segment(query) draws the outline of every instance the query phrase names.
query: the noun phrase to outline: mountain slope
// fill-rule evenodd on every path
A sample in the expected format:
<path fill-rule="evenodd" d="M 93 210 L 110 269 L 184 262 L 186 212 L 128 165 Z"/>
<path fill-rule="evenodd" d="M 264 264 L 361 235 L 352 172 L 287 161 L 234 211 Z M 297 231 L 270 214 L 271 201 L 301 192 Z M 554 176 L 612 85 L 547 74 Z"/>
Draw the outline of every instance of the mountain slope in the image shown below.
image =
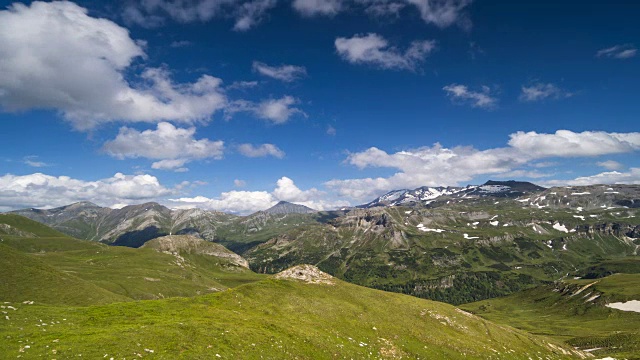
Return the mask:
<path fill-rule="evenodd" d="M 116 294 L 80 278 L 69 272 L 62 271 L 48 264 L 37 257 L 22 252 L 0 243 L 0 269 L 2 269 L 2 281 L 0 281 L 0 300 L 13 302 L 34 301 L 38 303 L 61 305 L 74 305 L 103 304 L 120 301 L 130 301 L 130 298 Z"/>
<path fill-rule="evenodd" d="M 215 238 L 217 228 L 226 224 L 239 217 L 219 212 L 197 209 L 187 209 L 171 210 L 157 203 L 148 203 L 126 206 L 120 209 L 103 208 L 88 202 L 80 202 L 66 206 L 49 210 L 27 209 L 11 212 L 15 214 L 24 216 L 50 226 L 70 236 L 88 240 L 98 241 L 115 245 L 138 247 L 148 240 L 161 236 L 173 234 L 194 234 L 211 241 Z"/>
<path fill-rule="evenodd" d="M 640 259 L 634 258 L 626 261 L 628 269 L 631 262 L 636 264 L 633 274 L 617 274 L 598 279 L 568 280 L 549 285 L 539 287 L 505 297 L 462 305 L 462 308 L 495 322 L 505 324 L 538 334 L 543 334 L 567 341 L 570 345 L 589 350 L 598 357 L 610 357 L 632 359 L 637 359 L 640 352 L 640 343 L 636 340 L 640 339 L 640 313 L 621 311 L 605 307 L 608 303 L 640 299 Z"/>
<path fill-rule="evenodd" d="M 309 213 L 313 213 L 317 211 L 306 206 L 292 203 L 284 201 L 277 202 L 277 204 L 266 210 L 263 211 L 270 214 L 278 214 Z"/>
<path fill-rule="evenodd" d="M 166 253 L 149 248 L 136 249 L 108 246 L 100 243 L 63 237 L 40 237 L 9 235 L 0 235 L 0 243 L 4 249 L 11 248 L 12 252 L 3 252 L 5 266 L 2 267 L 3 285 L 11 284 L 9 294 L 24 296 L 34 293 L 38 302 L 55 304 L 66 303 L 64 298 L 75 299 L 73 305 L 87 305 L 104 302 L 183 296 L 192 296 L 221 290 L 263 278 L 247 269 L 241 258 L 217 244 L 212 244 L 196 238 L 199 251 Z M 7 217 L 14 228 L 24 233 L 34 229 L 32 220 L 15 221 L 16 215 L 0 216 L 0 225 Z M 69 296 L 58 296 L 70 289 L 74 289 Z M 38 224 L 42 234 L 46 233 L 44 225 Z M 96 296 L 100 296 L 101 301 L 94 301 Z M 51 234 L 58 233 L 50 229 Z M 35 300 L 27 298 L 21 301 Z"/>
<path fill-rule="evenodd" d="M 482 185 L 469 185 L 465 187 L 422 187 L 411 190 L 394 190 L 366 204 L 358 206 L 358 208 L 370 208 L 380 206 L 398 206 L 429 205 L 433 203 L 450 201 L 453 199 L 471 199 L 487 197 L 506 198 L 514 198 L 543 191 L 546 189 L 540 186 L 527 182 L 523 182 L 511 180 L 507 181 L 496 181 L 490 180 Z"/>
<path fill-rule="evenodd" d="M 556 342 L 484 320 L 448 305 L 360 287 L 334 279 L 331 284 L 315 284 L 284 277 L 257 282 L 219 293 L 199 297 L 125 303 L 72 309 L 17 304 L 16 316 L 3 321 L 0 336 L 7 340 L 0 343 L 0 352 L 9 356 L 21 355 L 31 357 L 54 354 L 59 358 L 77 357 L 81 354 L 83 358 L 123 358 L 151 356 L 161 358 L 325 359 L 338 358 L 375 358 L 390 359 L 409 358 L 486 359 L 490 358 L 519 359 L 537 358 L 556 359 L 583 358 L 584 354 Z M 39 319 L 45 319 L 48 326 L 42 326 Z"/>
<path fill-rule="evenodd" d="M 594 264 L 607 258 L 616 258 L 639 253 L 640 243 L 640 210 L 622 208 L 593 210 L 563 209 L 551 209 L 532 207 L 516 199 L 481 198 L 476 200 L 432 208 L 400 207 L 383 207 L 353 210 L 324 224 L 306 224 L 285 232 L 243 253 L 255 271 L 273 273 L 296 264 L 311 263 L 336 276 L 354 283 L 458 304 L 507 294 L 548 281 L 556 280 L 582 267 Z"/>

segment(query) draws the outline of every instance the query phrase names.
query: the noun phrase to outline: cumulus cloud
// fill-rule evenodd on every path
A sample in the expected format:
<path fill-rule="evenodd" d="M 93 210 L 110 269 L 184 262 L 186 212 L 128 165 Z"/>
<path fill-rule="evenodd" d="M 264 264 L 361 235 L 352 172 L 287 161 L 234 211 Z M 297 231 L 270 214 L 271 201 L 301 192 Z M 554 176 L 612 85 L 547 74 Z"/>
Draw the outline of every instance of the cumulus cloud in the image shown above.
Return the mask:
<path fill-rule="evenodd" d="M 490 109 L 496 106 L 498 99 L 491 94 L 491 89 L 487 86 L 482 86 L 480 91 L 474 91 L 469 89 L 466 85 L 456 84 L 452 84 L 444 87 L 443 89 L 454 103 L 468 104 L 476 108 Z"/>
<path fill-rule="evenodd" d="M 334 44 L 339 55 L 345 60 L 354 64 L 369 64 L 384 69 L 411 70 L 415 70 L 419 63 L 423 62 L 428 55 L 435 50 L 436 46 L 434 40 L 415 41 L 403 52 L 394 47 L 389 45 L 388 41 L 378 34 L 372 33 L 367 34 L 356 35 L 350 38 L 340 37 L 336 39 Z"/>
<path fill-rule="evenodd" d="M 636 56 L 637 52 L 637 48 L 631 44 L 624 44 L 622 45 L 616 45 L 612 47 L 599 50 L 596 54 L 597 57 L 613 58 L 618 59 L 628 59 Z"/>
<path fill-rule="evenodd" d="M 282 159 L 285 155 L 285 152 L 280 149 L 276 146 L 272 144 L 264 144 L 257 146 L 250 144 L 242 144 L 238 146 L 238 152 L 244 156 L 253 158 L 258 157 L 264 157 L 271 156 Z"/>
<path fill-rule="evenodd" d="M 188 122 L 209 119 L 215 111 L 222 108 L 226 102 L 225 94 L 220 90 L 221 80 L 205 74 L 191 84 L 174 84 L 167 69 L 145 68 L 139 73 L 135 88 L 125 78 L 124 73 L 132 69 L 133 63 L 146 57 L 142 43 L 132 40 L 127 30 L 109 20 L 96 18 L 87 15 L 87 10 L 71 2 L 34 2 L 29 6 L 17 3 L 0 12 L 0 72 L 0 107 L 11 112 L 28 109 L 56 109 L 78 129 L 89 129 L 103 122 L 119 120 L 128 121 L 155 122 L 165 120 Z"/>
<path fill-rule="evenodd" d="M 234 182 L 234 186 L 239 188 L 247 186 L 246 185 L 246 181 L 239 179 L 235 179 Z"/>
<path fill-rule="evenodd" d="M 379 195 L 389 190 L 425 186 L 438 186 L 455 185 L 468 182 L 478 175 L 507 176 L 546 177 L 546 175 L 526 168 L 525 166 L 535 167 L 542 159 L 555 158 L 588 157 L 631 152 L 640 150 L 640 133 L 573 132 L 566 130 L 560 130 L 553 134 L 540 134 L 533 132 L 518 132 L 511 135 L 507 147 L 479 150 L 469 146 L 446 148 L 439 144 L 392 153 L 373 147 L 361 152 L 350 154 L 345 162 L 361 169 L 375 167 L 397 169 L 396 173 L 389 177 L 350 179 L 336 179 L 326 182 L 326 186 L 337 191 L 340 196 L 345 196 L 362 201 Z"/>
<path fill-rule="evenodd" d="M 544 185 L 549 187 L 554 186 L 563 186 L 567 185 L 576 186 L 581 186 L 599 184 L 631 184 L 640 185 L 640 168 L 630 168 L 628 172 L 623 172 L 615 171 L 605 172 L 589 176 L 584 176 L 568 180 L 554 180 L 545 182 Z"/>
<path fill-rule="evenodd" d="M 606 160 L 608 161 L 597 162 L 596 165 L 597 165 L 604 168 L 608 170 L 619 170 L 624 168 L 624 165 L 616 161 L 612 160 Z"/>
<path fill-rule="evenodd" d="M 332 16 L 338 13 L 344 9 L 343 0 L 294 0 L 292 3 L 293 8 L 300 14 L 303 16 L 309 17 L 322 15 L 325 16 Z"/>
<path fill-rule="evenodd" d="M 291 96 L 286 95 L 278 99 L 269 99 L 256 103 L 250 101 L 242 100 L 235 101 L 227 107 L 225 118 L 231 118 L 235 113 L 242 112 L 250 112 L 259 118 L 266 120 L 274 124 L 284 124 L 293 116 L 297 114 L 306 117 L 306 113 L 302 110 L 292 106 L 300 102 L 299 100 Z"/>
<path fill-rule="evenodd" d="M 117 173 L 112 177 L 95 181 L 86 181 L 64 176 L 57 177 L 39 173 L 21 176 L 9 174 L 0 177 L 0 207 L 7 209 L 15 209 L 31 207 L 38 208 L 48 208 L 61 206 L 80 201 L 91 201 L 103 206 L 110 206 L 116 204 L 138 203 L 144 201 L 156 199 L 174 193 L 177 189 L 170 189 L 160 184 L 156 177 L 149 175 L 125 175 L 121 173 Z"/>
<path fill-rule="evenodd" d="M 263 191 L 240 191 L 235 190 L 227 192 L 222 192 L 218 198 L 213 199 L 200 196 L 193 198 L 184 198 L 170 199 L 174 208 L 189 208 L 196 207 L 209 210 L 222 211 L 222 212 L 238 214 L 246 214 L 266 209 L 278 203 L 269 192 Z"/>
<path fill-rule="evenodd" d="M 326 134 L 331 136 L 335 136 L 337 133 L 337 131 L 334 126 L 328 125 L 326 130 Z"/>
<path fill-rule="evenodd" d="M 519 97 L 520 100 L 526 102 L 534 102 L 541 101 L 547 99 L 558 99 L 562 98 L 571 97 L 573 94 L 562 89 L 555 85 L 551 83 L 538 83 L 540 82 L 529 85 L 529 86 L 521 86 L 521 93 Z"/>
<path fill-rule="evenodd" d="M 588 131 L 577 133 L 566 130 L 559 130 L 552 134 L 541 134 L 534 132 L 524 132 L 520 131 L 510 135 L 509 145 L 514 148 L 524 153 L 538 158 L 549 157 L 569 157 L 592 156 L 634 152 L 640 149 L 640 133 L 636 132 L 632 133 L 610 133 L 599 131 Z"/>
<path fill-rule="evenodd" d="M 296 114 L 300 114 L 306 117 L 306 114 L 301 110 L 291 106 L 298 103 L 299 101 L 293 97 L 289 96 L 285 96 L 279 99 L 271 99 L 260 102 L 255 110 L 255 114 L 262 119 L 268 120 L 275 124 L 282 124 L 288 121 L 290 117 Z"/>
<path fill-rule="evenodd" d="M 272 192 L 260 191 L 235 191 L 224 192 L 217 198 L 213 199 L 200 196 L 192 198 L 184 198 L 170 199 L 174 207 L 184 207 L 186 208 L 195 206 L 207 209 L 242 214 L 246 214 L 261 210 L 264 210 L 274 205 L 279 201 L 287 201 L 304 205 L 317 210 L 324 210 L 333 209 L 351 205 L 348 201 L 340 200 L 332 201 L 327 199 L 326 193 L 313 188 L 306 190 L 302 190 L 296 186 L 292 179 L 286 177 L 282 177 L 276 182 L 276 187 Z"/>
<path fill-rule="evenodd" d="M 270 66 L 262 62 L 254 61 L 252 66 L 253 70 L 257 72 L 262 75 L 285 82 L 292 82 L 296 80 L 306 76 L 307 74 L 305 67 L 292 65 Z"/>
<path fill-rule="evenodd" d="M 224 152 L 224 141 L 212 141 L 208 139 L 195 140 L 194 136 L 197 129 L 193 128 L 178 128 L 168 122 L 160 122 L 155 130 L 139 131 L 133 128 L 121 127 L 115 139 L 105 143 L 103 149 L 106 153 L 118 159 L 133 158 L 161 159 L 152 165 L 153 169 L 174 170 L 184 170 L 183 165 L 188 162 L 197 159 L 221 159 Z"/>

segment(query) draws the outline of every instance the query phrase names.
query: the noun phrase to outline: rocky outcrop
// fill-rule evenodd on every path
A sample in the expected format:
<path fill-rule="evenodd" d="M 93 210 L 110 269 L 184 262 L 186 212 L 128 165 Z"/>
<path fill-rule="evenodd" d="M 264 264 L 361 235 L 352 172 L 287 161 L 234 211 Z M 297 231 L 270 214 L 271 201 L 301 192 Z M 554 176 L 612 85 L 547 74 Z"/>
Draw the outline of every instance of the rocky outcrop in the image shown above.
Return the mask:
<path fill-rule="evenodd" d="M 172 235 L 154 239 L 146 243 L 141 247 L 155 249 L 156 251 L 168 253 L 175 255 L 186 254 L 191 254 L 212 256 L 220 258 L 240 267 L 249 268 L 247 260 L 225 248 L 220 244 L 209 242 L 191 235 Z"/>
<path fill-rule="evenodd" d="M 580 225 L 576 227 L 577 232 L 585 233 L 591 235 L 597 234 L 601 235 L 614 236 L 619 237 L 624 236 L 632 238 L 640 238 L 640 225 L 634 225 L 615 223 L 609 223 L 594 224 L 588 225 Z"/>
<path fill-rule="evenodd" d="M 312 265 L 304 264 L 291 267 L 275 275 L 274 278 L 281 280 L 296 280 L 311 284 L 326 284 L 331 285 L 335 284 L 335 278 L 332 276 L 320 270 Z"/>

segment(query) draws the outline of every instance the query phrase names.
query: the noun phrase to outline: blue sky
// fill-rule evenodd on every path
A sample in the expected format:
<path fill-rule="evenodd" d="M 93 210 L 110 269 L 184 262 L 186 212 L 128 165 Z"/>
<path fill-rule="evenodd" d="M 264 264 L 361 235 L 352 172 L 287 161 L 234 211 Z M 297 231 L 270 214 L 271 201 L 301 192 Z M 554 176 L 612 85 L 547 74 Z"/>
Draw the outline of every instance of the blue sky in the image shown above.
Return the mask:
<path fill-rule="evenodd" d="M 526 2 L 467 0 L 257 0 L 108 1 L 2 3 L 0 14 L 0 211 L 26 207 L 53 207 L 84 200 L 115 207 L 155 200 L 171 207 L 198 207 L 245 214 L 285 200 L 323 209 L 360 204 L 393 189 L 427 186 L 479 184 L 489 179 L 521 179 L 548 186 L 602 183 L 640 183 L 639 134 L 640 92 L 635 90 L 639 76 L 640 6 L 631 2 Z"/>

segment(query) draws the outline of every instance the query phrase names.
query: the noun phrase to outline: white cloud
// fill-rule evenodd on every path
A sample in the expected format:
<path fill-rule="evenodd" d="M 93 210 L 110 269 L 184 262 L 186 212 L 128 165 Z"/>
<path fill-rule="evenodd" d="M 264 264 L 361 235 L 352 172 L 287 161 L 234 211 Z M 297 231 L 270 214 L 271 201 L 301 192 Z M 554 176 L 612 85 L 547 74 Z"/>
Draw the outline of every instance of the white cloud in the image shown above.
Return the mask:
<path fill-rule="evenodd" d="M 342 0 L 294 0 L 292 3 L 293 8 L 299 13 L 304 16 L 309 17 L 322 15 L 325 16 L 331 16 L 335 15 L 341 11 L 344 7 Z"/>
<path fill-rule="evenodd" d="M 299 103 L 299 100 L 291 96 L 286 95 L 279 99 L 269 99 L 256 103 L 244 100 L 233 101 L 225 110 L 225 118 L 230 119 L 235 113 L 242 112 L 250 112 L 259 118 L 266 120 L 274 124 L 284 124 L 293 116 L 297 114 L 306 117 L 306 113 L 302 110 L 291 106 Z"/>
<path fill-rule="evenodd" d="M 626 59 L 630 58 L 635 57 L 637 53 L 637 49 L 634 45 L 628 44 L 624 44 L 622 45 L 616 45 L 612 47 L 599 50 L 596 54 L 597 57 L 602 57 L 620 59 Z"/>
<path fill-rule="evenodd" d="M 250 144 L 242 144 L 238 146 L 238 151 L 244 156 L 253 158 L 258 157 L 264 157 L 271 156 L 282 159 L 285 155 L 285 152 L 280 149 L 276 146 L 272 144 L 264 144 L 257 146 Z"/>
<path fill-rule="evenodd" d="M 262 62 L 254 61 L 252 66 L 253 70 L 265 76 L 269 77 L 285 82 L 292 82 L 296 80 L 306 76 L 307 74 L 305 67 L 292 65 L 270 66 Z"/>
<path fill-rule="evenodd" d="M 568 157 L 595 156 L 622 153 L 628 153 L 640 150 L 640 133 L 610 133 L 599 131 L 586 131 L 581 133 L 577 133 L 566 130 L 559 130 L 552 134 L 541 134 L 534 132 L 524 132 L 520 131 L 510 135 L 509 145 L 533 157 L 541 158 L 546 157 Z"/>
<path fill-rule="evenodd" d="M 196 207 L 209 210 L 214 210 L 229 213 L 242 214 L 246 214 L 266 209 L 278 203 L 269 192 L 263 191 L 242 191 L 232 190 L 234 191 L 224 192 L 216 199 L 212 199 L 200 196 L 193 198 L 184 198 L 170 199 L 173 207 L 180 208 L 189 208 Z"/>
<path fill-rule="evenodd" d="M 260 23 L 265 16 L 266 12 L 275 6 L 277 2 L 276 0 L 254 0 L 252 1 L 243 3 L 236 11 L 236 21 L 233 29 L 237 31 L 246 31 Z"/>
<path fill-rule="evenodd" d="M 297 114 L 307 115 L 301 110 L 291 106 L 299 102 L 298 100 L 290 96 L 285 96 L 279 99 L 271 99 L 260 102 L 254 113 L 259 117 L 268 120 L 276 124 L 281 124 L 287 122 L 292 115 Z"/>
<path fill-rule="evenodd" d="M 170 170 L 176 172 L 185 172 L 189 169 L 183 166 L 189 161 L 186 159 L 166 159 L 158 161 L 152 163 L 152 169 L 165 170 Z"/>
<path fill-rule="evenodd" d="M 571 97 L 573 94 L 562 89 L 555 85 L 551 83 L 538 83 L 540 82 L 529 85 L 531 86 L 521 86 L 521 93 L 519 99 L 526 102 L 533 102 L 540 101 L 546 99 L 558 99 L 567 97 Z"/>
<path fill-rule="evenodd" d="M 198 159 L 222 159 L 224 151 L 224 141 L 212 141 L 208 139 L 195 140 L 194 136 L 196 128 L 177 128 L 168 122 L 160 122 L 155 130 L 139 131 L 133 128 L 121 127 L 115 139 L 104 143 L 103 150 L 109 155 L 119 159 L 136 158 L 158 159 L 163 160 L 154 163 L 151 168 L 167 170 L 186 171 L 183 165 L 190 161 Z"/>
<path fill-rule="evenodd" d="M 356 35 L 350 38 L 340 37 L 336 39 L 334 44 L 339 55 L 348 62 L 355 64 L 367 64 L 386 69 L 394 69 L 415 70 L 419 63 L 423 62 L 428 55 L 435 50 L 435 41 L 431 40 L 417 41 L 412 42 L 405 52 L 401 52 L 396 48 L 389 45 L 388 41 L 378 34 L 370 33 L 368 34 Z"/>
<path fill-rule="evenodd" d="M 300 189 L 294 184 L 293 180 L 287 177 L 281 177 L 277 182 L 277 188 L 273 191 L 273 195 L 279 200 L 293 202 L 307 202 L 321 194 L 318 190 L 314 188 L 304 191 Z"/>
<path fill-rule="evenodd" d="M 579 186 L 599 184 L 631 184 L 640 185 L 640 168 L 630 168 L 628 172 L 619 172 L 617 171 L 605 172 L 589 176 L 578 177 L 578 178 L 567 180 L 554 180 L 545 182 L 544 185 L 548 187 L 555 186 L 565 186 L 563 185 Z"/>
<path fill-rule="evenodd" d="M 277 182 L 276 187 L 273 192 L 259 191 L 235 191 L 224 192 L 217 198 L 213 199 L 200 196 L 192 198 L 186 198 L 170 199 L 175 207 L 187 208 L 195 206 L 206 209 L 228 212 L 233 213 L 246 214 L 261 210 L 264 210 L 274 205 L 279 201 L 287 201 L 304 205 L 317 210 L 324 210 L 333 209 L 350 205 L 349 201 L 339 200 L 334 201 L 328 200 L 325 193 L 314 188 L 306 190 L 302 190 L 296 186 L 292 179 L 286 177 L 282 177 Z"/>
<path fill-rule="evenodd" d="M 480 91 L 476 91 L 470 90 L 466 85 L 452 84 L 444 87 L 443 89 L 451 99 L 455 103 L 469 104 L 473 107 L 487 109 L 495 107 L 498 101 L 491 93 L 491 89 L 487 86 L 482 86 Z"/>
<path fill-rule="evenodd" d="M 515 176 L 536 177 L 547 177 L 547 175 L 533 171 L 525 166 L 534 168 L 540 164 L 539 160 L 556 157 L 587 157 L 636 151 L 640 150 L 640 133 L 618 133 L 588 132 L 576 133 L 566 130 L 560 130 L 553 134 L 543 134 L 518 132 L 510 136 L 509 146 L 505 147 L 480 150 L 467 146 L 445 148 L 438 144 L 432 146 L 396 152 L 391 154 L 374 147 L 361 152 L 349 154 L 346 162 L 361 169 L 373 167 L 388 168 L 399 170 L 394 175 L 387 177 L 352 179 L 336 179 L 326 182 L 326 186 L 337 191 L 340 196 L 346 196 L 361 201 L 368 200 L 390 190 L 423 186 L 437 186 L 456 185 L 469 182 L 479 175 L 487 175 L 507 177 Z"/>
<path fill-rule="evenodd" d="M 20 176 L 9 174 L 0 177 L 0 207 L 14 209 L 31 207 L 38 208 L 48 208 L 61 206 L 80 201 L 90 201 L 103 206 L 110 206 L 114 204 L 137 203 L 148 200 L 153 200 L 174 193 L 176 189 L 169 189 L 161 185 L 156 177 L 149 175 L 125 175 L 121 173 L 117 173 L 112 177 L 95 181 L 86 181 L 63 176 L 56 177 L 40 173 Z"/>
<path fill-rule="evenodd" d="M 328 127 L 327 125 L 326 133 L 331 136 L 335 136 L 337 133 L 337 131 L 333 126 L 329 125 Z"/>
<path fill-rule="evenodd" d="M 458 23 L 464 27 L 470 27 L 470 22 L 465 17 L 463 12 L 466 7 L 472 3 L 472 0 L 407 0 L 407 2 L 416 6 L 420 12 L 422 19 L 427 23 L 433 24 L 441 28 L 444 28 L 454 24 Z"/>
<path fill-rule="evenodd" d="M 235 179 L 234 182 L 234 186 L 240 188 L 247 186 L 246 181 L 239 179 Z"/>
<path fill-rule="evenodd" d="M 606 160 L 608 161 L 597 162 L 596 165 L 597 165 L 604 168 L 608 170 L 620 170 L 624 168 L 624 165 L 616 161 L 612 160 Z"/>
<path fill-rule="evenodd" d="M 0 13 L 0 90 L 0 107 L 10 111 L 30 109 L 56 109 L 78 129 L 89 129 L 101 123 L 110 121 L 153 122 L 168 120 L 191 122 L 209 119 L 215 111 L 221 109 L 226 104 L 226 97 L 220 89 L 221 80 L 204 74 L 192 84 L 173 84 L 167 70 L 155 68 L 143 68 L 133 88 L 123 74 L 130 71 L 133 63 L 146 57 L 142 43 L 131 39 L 127 30 L 109 20 L 94 18 L 87 15 L 87 10 L 71 2 L 33 2 L 30 7 L 16 3 Z"/>
<path fill-rule="evenodd" d="M 51 166 L 50 164 L 40 161 L 38 161 L 38 156 L 32 155 L 30 156 L 25 156 L 23 159 L 24 164 L 28 165 L 29 166 L 38 168 Z"/>

